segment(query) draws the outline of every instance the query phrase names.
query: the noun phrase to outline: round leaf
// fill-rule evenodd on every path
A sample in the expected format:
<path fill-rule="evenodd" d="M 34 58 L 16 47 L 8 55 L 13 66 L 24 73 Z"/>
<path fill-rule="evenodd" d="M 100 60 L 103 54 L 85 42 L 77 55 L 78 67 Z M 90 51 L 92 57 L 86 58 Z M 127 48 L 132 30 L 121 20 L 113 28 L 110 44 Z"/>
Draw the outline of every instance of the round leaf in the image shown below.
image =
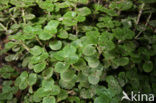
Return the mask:
<path fill-rule="evenodd" d="M 51 96 L 47 97 L 45 97 L 43 98 L 43 102 L 41 103 L 56 103 L 55 97 Z"/>
<path fill-rule="evenodd" d="M 40 46 L 34 46 L 34 47 L 30 49 L 30 53 L 35 56 L 37 56 L 41 54 L 43 50 Z"/>
<path fill-rule="evenodd" d="M 153 63 L 150 61 L 146 62 L 143 64 L 143 70 L 148 73 L 152 71 L 153 67 Z"/>
<path fill-rule="evenodd" d="M 93 84 L 94 85 L 95 85 L 99 82 L 100 78 L 98 76 L 94 75 L 89 75 L 88 78 L 89 83 Z"/>
<path fill-rule="evenodd" d="M 35 72 L 38 73 L 44 70 L 46 66 L 46 62 L 44 62 L 34 65 L 34 67 L 33 67 Z"/>
<path fill-rule="evenodd" d="M 73 70 L 68 70 L 62 73 L 61 74 L 61 79 L 65 80 L 66 81 L 71 81 L 74 77 L 75 74 Z"/>
<path fill-rule="evenodd" d="M 64 62 L 57 62 L 55 66 L 55 72 L 62 73 L 66 71 L 69 67 L 69 64 L 68 64 Z"/>
<path fill-rule="evenodd" d="M 51 77 L 53 74 L 53 68 L 49 67 L 50 68 L 46 69 L 42 72 L 42 76 L 46 79 L 52 78 Z"/>
<path fill-rule="evenodd" d="M 62 45 L 62 43 L 63 42 L 59 41 L 54 40 L 56 41 L 52 41 L 49 43 L 49 47 L 53 50 L 57 50 L 61 49 Z"/>
<path fill-rule="evenodd" d="M 88 56 L 92 56 L 93 55 L 97 52 L 95 48 L 95 47 L 92 46 L 92 45 L 88 45 L 84 47 L 83 51 L 82 51 L 84 55 Z"/>
<path fill-rule="evenodd" d="M 28 82 L 29 86 L 31 86 L 35 84 L 37 80 L 37 74 L 33 73 L 31 73 L 30 75 L 29 73 Z"/>

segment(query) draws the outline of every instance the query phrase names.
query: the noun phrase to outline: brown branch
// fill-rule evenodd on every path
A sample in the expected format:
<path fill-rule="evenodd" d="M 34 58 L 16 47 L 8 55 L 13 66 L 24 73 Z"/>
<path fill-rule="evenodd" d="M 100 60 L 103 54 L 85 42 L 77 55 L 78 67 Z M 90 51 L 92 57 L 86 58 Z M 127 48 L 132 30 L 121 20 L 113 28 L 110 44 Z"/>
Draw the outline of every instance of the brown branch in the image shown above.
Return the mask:
<path fill-rule="evenodd" d="M 21 41 L 20 40 L 20 44 L 29 52 L 30 52 L 30 48 L 27 46 Z"/>
<path fill-rule="evenodd" d="M 135 38 L 136 39 L 141 35 L 143 31 L 145 31 L 148 24 L 151 18 L 152 14 L 153 13 L 150 13 L 146 21 L 145 27 L 144 30 L 140 31 Z"/>
<path fill-rule="evenodd" d="M 0 26 L 7 32 L 7 28 L 1 23 L 0 22 Z"/>
<path fill-rule="evenodd" d="M 145 5 L 146 4 L 142 3 L 141 7 L 139 11 L 139 12 L 136 23 L 137 25 L 139 23 L 141 15 L 142 15 L 143 9 Z"/>
<path fill-rule="evenodd" d="M 42 47 L 43 45 L 41 41 L 40 41 L 37 35 L 35 35 L 35 37 L 38 42 Z"/>

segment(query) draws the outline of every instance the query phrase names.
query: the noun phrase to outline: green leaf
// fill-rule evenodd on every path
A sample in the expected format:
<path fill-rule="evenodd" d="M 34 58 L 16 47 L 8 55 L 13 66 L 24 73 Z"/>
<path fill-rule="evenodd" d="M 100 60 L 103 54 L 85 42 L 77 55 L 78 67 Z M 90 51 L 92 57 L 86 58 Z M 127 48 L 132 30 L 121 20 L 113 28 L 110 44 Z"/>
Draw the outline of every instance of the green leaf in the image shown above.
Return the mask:
<path fill-rule="evenodd" d="M 37 74 L 33 73 L 30 73 L 28 78 L 28 82 L 29 86 L 31 86 L 35 84 L 37 80 Z"/>
<path fill-rule="evenodd" d="M 68 39 L 74 41 L 78 39 L 78 36 L 73 34 L 69 34 L 68 37 L 69 35 Z"/>
<path fill-rule="evenodd" d="M 63 88 L 68 89 L 72 89 L 75 85 L 75 83 L 62 80 L 61 78 L 59 81 L 59 85 Z"/>
<path fill-rule="evenodd" d="M 98 31 L 90 31 L 86 32 L 87 39 L 87 43 L 90 44 L 97 44 L 98 42 L 98 38 L 100 34 Z"/>
<path fill-rule="evenodd" d="M 83 50 L 84 51 L 82 51 L 84 55 L 88 56 L 92 56 L 93 55 L 97 52 L 95 48 L 96 47 L 94 47 L 91 45 L 86 45 Z"/>
<path fill-rule="evenodd" d="M 144 63 L 143 66 L 143 70 L 148 73 L 152 71 L 153 69 L 153 65 L 152 61 L 148 61 Z"/>
<path fill-rule="evenodd" d="M 89 57 L 85 57 L 86 61 L 87 60 L 89 67 L 93 68 L 97 67 L 100 63 L 98 59 L 99 58 L 97 58 L 93 56 Z"/>
<path fill-rule="evenodd" d="M 113 77 L 115 76 L 110 76 L 112 75 L 106 77 L 106 81 L 108 84 L 109 89 L 113 91 L 111 92 L 114 92 L 115 95 L 117 95 L 121 93 L 122 89 L 119 84 L 119 82 Z"/>
<path fill-rule="evenodd" d="M 27 81 L 21 81 L 19 85 L 19 89 L 23 90 L 27 88 L 28 84 L 27 85 Z"/>
<path fill-rule="evenodd" d="M 123 1 L 125 2 L 121 2 L 121 10 L 125 11 L 131 9 L 133 7 L 133 3 L 130 1 Z"/>
<path fill-rule="evenodd" d="M 53 35 L 57 33 L 57 28 L 59 24 L 59 21 L 55 20 L 52 20 L 48 22 L 48 24 L 44 27 L 44 31 L 45 31 L 51 34 L 52 35 Z"/>
<path fill-rule="evenodd" d="M 42 63 L 37 64 L 33 66 L 34 71 L 37 73 L 38 73 L 44 70 L 46 66 L 46 62 L 42 62 Z"/>
<path fill-rule="evenodd" d="M 5 45 L 5 49 L 9 50 L 10 49 L 15 46 L 15 43 L 10 41 L 11 42 L 6 43 Z"/>
<path fill-rule="evenodd" d="M 24 25 L 24 30 L 23 30 L 25 34 L 33 34 L 28 36 L 34 36 L 40 32 L 42 31 L 42 26 L 40 25 L 30 26 L 32 25 L 26 25 L 25 27 Z"/>
<path fill-rule="evenodd" d="M 89 75 L 88 78 L 89 83 L 94 84 L 92 85 L 96 85 L 99 81 L 100 79 L 101 78 L 97 76 L 92 74 L 93 75 Z"/>
<path fill-rule="evenodd" d="M 127 57 L 121 57 L 119 58 L 114 60 L 115 63 L 120 66 L 124 66 L 128 64 L 129 62 L 129 58 Z"/>
<path fill-rule="evenodd" d="M 103 8 L 99 9 L 99 11 L 103 12 L 109 15 L 110 16 L 118 16 L 117 12 L 115 10 L 106 8 L 105 7 L 101 7 Z"/>
<path fill-rule="evenodd" d="M 65 90 L 61 89 L 60 94 L 57 95 L 57 102 L 59 102 L 66 99 L 68 96 L 68 92 Z"/>
<path fill-rule="evenodd" d="M 97 23 L 97 27 L 102 28 L 114 28 L 114 24 L 111 17 L 107 16 L 103 17 L 101 17 L 97 20 L 101 22 Z"/>
<path fill-rule="evenodd" d="M 156 20 L 151 20 L 149 23 L 149 25 L 153 26 L 151 27 L 156 27 Z"/>
<path fill-rule="evenodd" d="M 15 75 L 16 77 L 16 74 L 15 69 L 8 65 L 4 65 L 1 69 L 0 67 L 0 76 L 5 79 L 9 79 L 13 76 Z"/>
<path fill-rule="evenodd" d="M 1 85 L 2 87 L 0 95 L 0 101 L 4 101 L 12 100 L 13 99 L 13 95 L 18 91 L 18 88 L 14 87 L 12 87 L 13 83 L 12 81 L 3 81 L 3 84 Z M 4 102 L 2 102 L 2 103 L 3 103 Z"/>
<path fill-rule="evenodd" d="M 77 0 L 78 3 L 84 4 L 88 4 L 89 0 Z"/>
<path fill-rule="evenodd" d="M 55 66 L 55 72 L 62 73 L 66 71 L 69 67 L 69 64 L 68 64 L 64 62 L 57 62 Z"/>
<path fill-rule="evenodd" d="M 42 72 L 42 76 L 46 79 L 52 78 L 51 77 L 53 74 L 53 68 L 49 67 L 50 68 L 46 69 Z"/>
<path fill-rule="evenodd" d="M 65 30 L 63 30 L 59 32 L 57 36 L 62 39 L 67 39 L 68 37 L 69 36 L 67 31 Z"/>
<path fill-rule="evenodd" d="M 89 16 L 87 15 L 91 14 L 91 10 L 87 7 L 83 7 L 78 9 L 77 8 L 77 13 L 82 16 Z"/>
<path fill-rule="evenodd" d="M 16 79 L 16 85 L 20 86 L 19 87 L 19 89 L 23 90 L 26 89 L 28 85 L 27 81 L 28 77 L 28 73 L 29 72 L 25 71 L 23 72 L 22 72 L 20 76 L 18 76 L 20 77 Z"/>
<path fill-rule="evenodd" d="M 85 99 L 89 99 L 93 98 L 96 92 L 95 89 L 95 87 L 91 87 L 87 89 L 81 89 L 80 93 L 81 97 Z"/>
<path fill-rule="evenodd" d="M 75 47 L 71 45 L 66 45 L 63 49 L 62 51 L 57 52 L 55 56 L 56 56 L 56 59 L 63 60 L 68 63 L 71 64 L 73 64 L 77 62 L 79 58 L 77 54 L 76 55 L 76 51 L 77 51 Z"/>
<path fill-rule="evenodd" d="M 35 18 L 35 15 L 33 14 L 28 14 L 23 17 L 27 20 L 31 20 Z"/>
<path fill-rule="evenodd" d="M 30 49 L 30 53 L 35 56 L 36 56 L 40 55 L 43 51 L 43 49 L 39 46 L 34 46 L 34 47 Z"/>
<path fill-rule="evenodd" d="M 50 96 L 51 93 L 44 88 L 39 88 L 38 90 L 34 92 L 33 98 L 35 98 L 39 99 L 43 97 Z M 35 101 L 36 101 L 36 100 L 35 99 Z"/>
<path fill-rule="evenodd" d="M 80 100 L 80 98 L 75 96 L 70 97 L 68 98 L 70 102 L 71 103 L 81 103 Z"/>
<path fill-rule="evenodd" d="M 21 73 L 20 78 L 21 81 L 25 81 L 28 77 L 28 73 L 29 72 L 25 71 Z"/>
<path fill-rule="evenodd" d="M 118 40 L 122 40 L 131 39 L 135 36 L 135 33 L 133 31 L 126 27 L 122 28 L 119 28 L 113 29 L 114 35 Z"/>
<path fill-rule="evenodd" d="M 115 95 L 113 91 L 109 88 L 107 90 L 107 88 L 103 86 L 98 86 L 100 87 L 96 88 L 96 91 L 97 95 L 102 96 L 108 97 L 106 98 L 108 99 L 112 99 Z"/>
<path fill-rule="evenodd" d="M 52 92 L 51 90 L 51 95 L 58 95 L 60 92 L 60 87 L 57 85 L 53 85 Z"/>
<path fill-rule="evenodd" d="M 52 34 L 46 31 L 41 31 L 43 32 L 39 32 L 39 39 L 43 40 L 47 40 L 51 39 L 54 35 L 55 34 Z"/>
<path fill-rule="evenodd" d="M 61 79 L 65 80 L 66 81 L 70 81 L 74 78 L 75 74 L 73 70 L 68 70 L 70 69 L 66 70 L 65 72 L 61 73 Z"/>
<path fill-rule="evenodd" d="M 43 1 L 45 2 L 38 2 L 40 8 L 44 9 L 50 12 L 54 10 L 54 4 L 51 3 L 47 1 Z"/>
<path fill-rule="evenodd" d="M 98 96 L 100 97 L 96 97 L 94 101 L 94 103 L 110 103 L 110 100 L 105 96 Z"/>
<path fill-rule="evenodd" d="M 76 17 L 76 21 L 81 22 L 85 21 L 86 19 L 86 17 L 79 15 Z"/>
<path fill-rule="evenodd" d="M 112 2 L 109 6 L 110 8 L 115 9 L 121 10 L 124 11 L 128 10 L 132 8 L 133 4 L 131 1 L 126 0 L 124 1 L 119 2 L 121 3 Z"/>
<path fill-rule="evenodd" d="M 77 24 L 77 20 L 76 22 L 75 18 L 77 14 L 78 13 L 71 11 L 69 11 L 64 14 L 62 23 L 67 26 L 73 26 Z"/>
<path fill-rule="evenodd" d="M 8 4 L 9 2 L 9 0 L 0 0 L 0 4 Z"/>
<path fill-rule="evenodd" d="M 45 97 L 43 98 L 43 102 L 41 103 L 56 103 L 55 97 L 51 96 L 47 97 Z"/>
<path fill-rule="evenodd" d="M 57 50 L 61 49 L 62 45 L 62 42 L 58 40 L 59 41 L 54 40 L 56 41 L 52 41 L 49 43 L 49 47 L 53 50 Z"/>
<path fill-rule="evenodd" d="M 46 91 L 52 90 L 54 85 L 54 80 L 53 79 L 49 79 L 47 80 L 43 80 L 42 83 L 42 88 Z"/>
<path fill-rule="evenodd" d="M 113 41 L 112 42 L 113 36 L 113 34 L 108 32 L 103 32 L 102 35 L 99 36 L 98 43 L 100 46 L 102 50 L 109 51 L 115 48 L 115 45 Z"/>
<path fill-rule="evenodd" d="M 95 9 L 94 13 L 96 14 L 100 13 L 97 11 L 101 11 L 99 10 L 103 8 L 104 7 L 100 4 L 98 3 L 94 3 L 96 4 L 93 4 L 93 8 Z"/>
<path fill-rule="evenodd" d="M 80 58 L 77 62 L 78 63 L 73 64 L 74 69 L 75 69 L 79 71 L 80 70 L 84 70 L 86 67 L 86 61 L 85 63 L 84 59 Z"/>
<path fill-rule="evenodd" d="M 49 56 L 47 52 L 43 52 L 41 55 L 37 56 L 33 56 L 30 61 L 31 64 L 36 64 L 42 62 L 44 62 L 48 57 Z"/>

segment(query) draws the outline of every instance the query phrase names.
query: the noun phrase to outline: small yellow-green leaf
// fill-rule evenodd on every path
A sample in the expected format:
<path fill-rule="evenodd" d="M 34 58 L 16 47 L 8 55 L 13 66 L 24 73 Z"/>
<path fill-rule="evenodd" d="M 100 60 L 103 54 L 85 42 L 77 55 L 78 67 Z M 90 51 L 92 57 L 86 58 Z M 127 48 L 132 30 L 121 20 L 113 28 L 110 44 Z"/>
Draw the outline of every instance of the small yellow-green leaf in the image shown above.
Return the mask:
<path fill-rule="evenodd" d="M 143 66 L 143 70 L 148 73 L 152 71 L 153 67 L 153 63 L 150 61 L 148 61 L 144 63 Z"/>
<path fill-rule="evenodd" d="M 35 67 L 33 67 L 35 72 L 38 73 L 44 70 L 46 66 L 46 62 L 42 62 L 40 63 L 33 66 Z"/>
<path fill-rule="evenodd" d="M 61 49 L 62 45 L 62 42 L 58 40 L 58 42 L 56 39 L 55 41 L 51 41 L 49 44 L 49 47 L 53 50 L 57 50 Z"/>

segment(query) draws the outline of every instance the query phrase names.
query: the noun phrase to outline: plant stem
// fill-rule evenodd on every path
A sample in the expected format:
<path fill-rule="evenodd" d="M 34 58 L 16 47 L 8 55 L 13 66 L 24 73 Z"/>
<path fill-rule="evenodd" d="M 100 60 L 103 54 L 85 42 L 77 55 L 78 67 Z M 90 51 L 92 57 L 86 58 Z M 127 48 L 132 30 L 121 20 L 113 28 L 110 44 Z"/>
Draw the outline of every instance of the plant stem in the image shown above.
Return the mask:
<path fill-rule="evenodd" d="M 77 36 L 78 34 L 78 25 L 77 23 L 75 27 L 76 33 Z"/>
<path fill-rule="evenodd" d="M 142 14 L 143 9 L 145 5 L 143 2 L 139 11 L 139 13 L 137 19 L 136 24 L 138 24 L 140 20 L 140 18 Z"/>
<path fill-rule="evenodd" d="M 78 35 L 78 24 L 76 24 L 75 27 L 76 35 Z M 76 12 L 77 5 L 76 6 L 75 4 L 74 9 Z"/>
<path fill-rule="evenodd" d="M 135 38 L 136 39 L 141 35 L 143 31 L 145 31 L 148 24 L 151 18 L 152 14 L 153 13 L 150 13 L 146 21 L 145 27 L 144 30 L 140 31 Z"/>
<path fill-rule="evenodd" d="M 37 35 L 35 35 L 36 39 L 41 46 L 43 46 L 42 42 L 40 41 Z"/>
<path fill-rule="evenodd" d="M 30 48 L 23 43 L 23 41 L 20 41 L 20 45 L 21 43 L 23 47 L 29 52 L 30 52 Z"/>
<path fill-rule="evenodd" d="M 6 32 L 7 30 L 7 29 L 1 22 L 0 25 Z"/>
<path fill-rule="evenodd" d="M 24 24 L 26 24 L 26 21 L 24 15 L 25 17 L 25 13 L 23 8 L 22 11 L 22 16 Z"/>
<path fill-rule="evenodd" d="M 15 24 L 17 24 L 17 20 L 16 22 L 15 18 L 11 18 Z"/>

